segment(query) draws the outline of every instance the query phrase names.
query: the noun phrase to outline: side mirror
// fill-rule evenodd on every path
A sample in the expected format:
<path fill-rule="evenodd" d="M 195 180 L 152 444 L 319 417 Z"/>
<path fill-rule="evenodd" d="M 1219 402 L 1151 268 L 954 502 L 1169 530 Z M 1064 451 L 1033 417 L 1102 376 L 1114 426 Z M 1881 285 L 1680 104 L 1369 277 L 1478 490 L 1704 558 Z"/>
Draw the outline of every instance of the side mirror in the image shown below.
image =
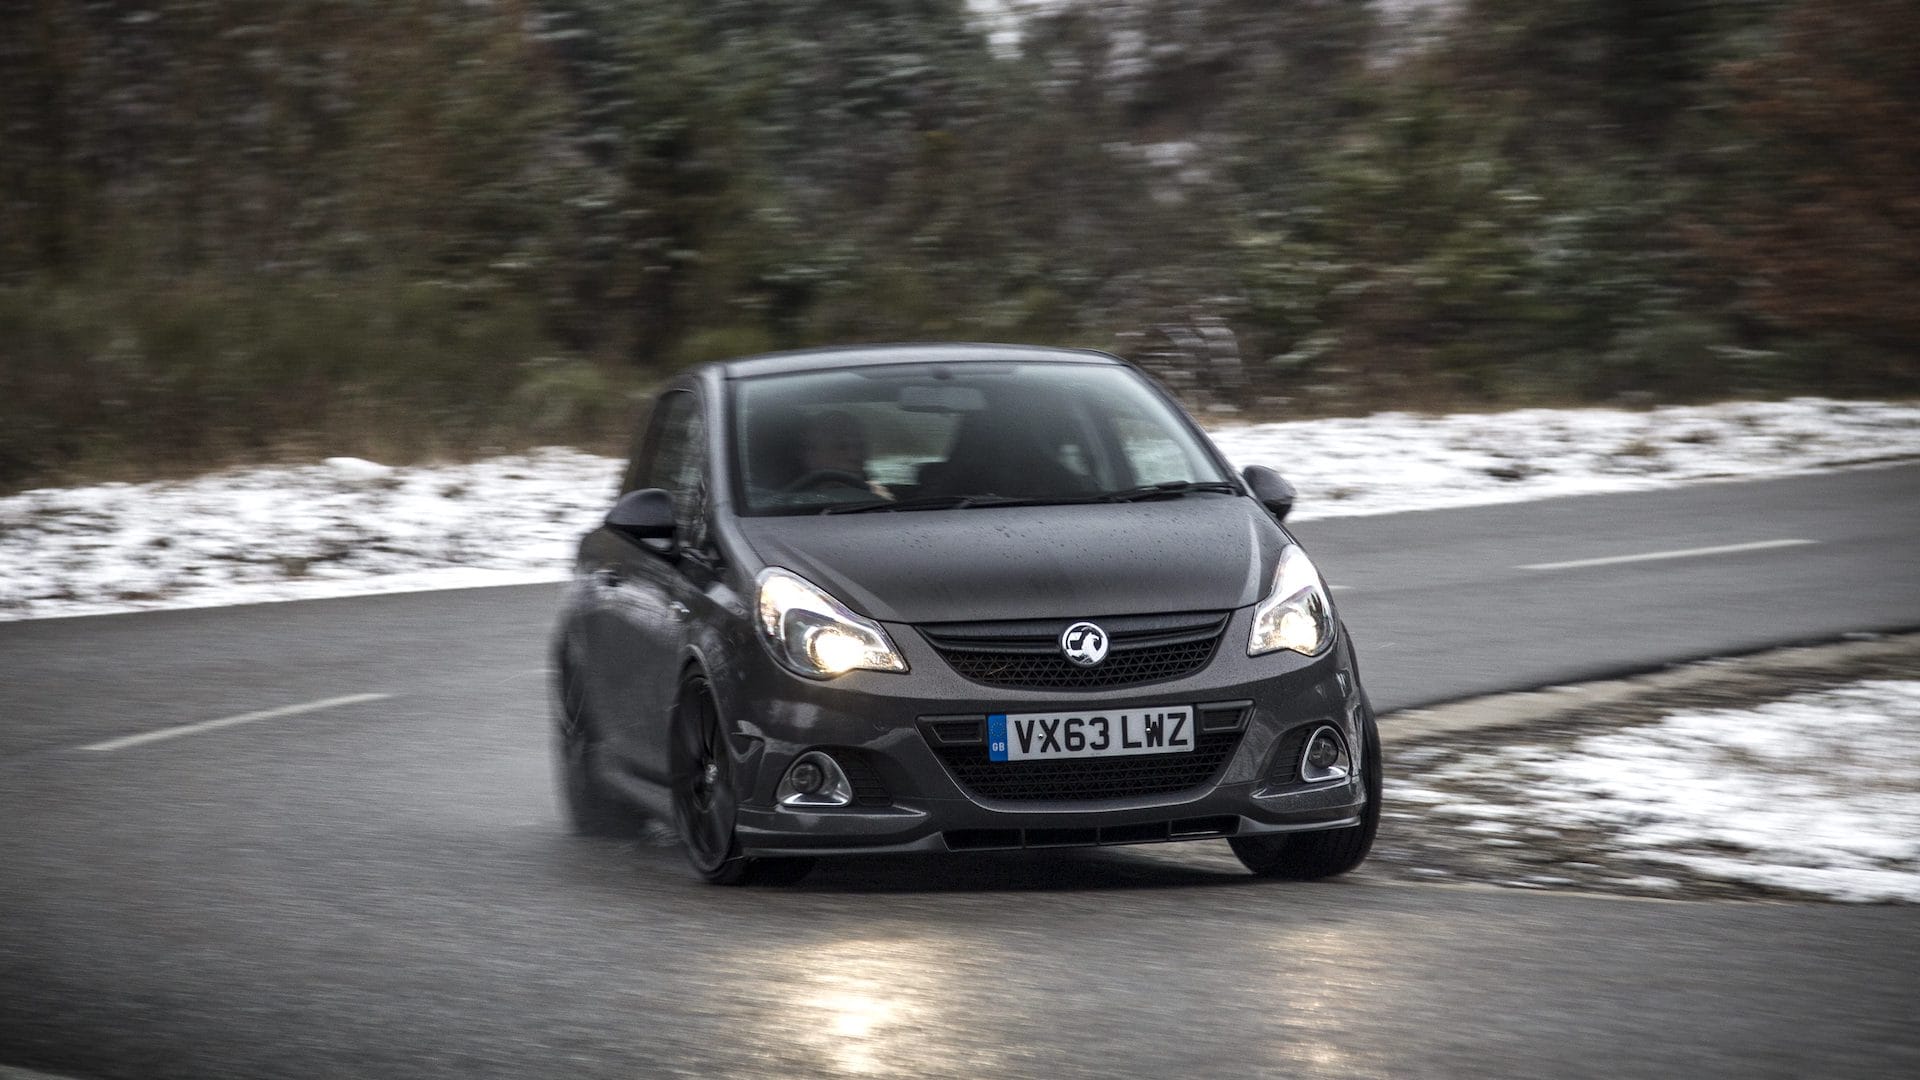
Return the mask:
<path fill-rule="evenodd" d="M 1259 465 L 1245 467 L 1242 475 L 1254 497 L 1274 515 L 1276 519 L 1284 520 L 1293 507 L 1296 496 L 1295 488 L 1275 470 Z"/>
<path fill-rule="evenodd" d="M 651 550 L 662 552 L 670 551 L 675 531 L 674 510 L 671 496 L 664 490 L 655 488 L 634 491 L 620 497 L 605 517 L 606 526 L 640 542 Z"/>

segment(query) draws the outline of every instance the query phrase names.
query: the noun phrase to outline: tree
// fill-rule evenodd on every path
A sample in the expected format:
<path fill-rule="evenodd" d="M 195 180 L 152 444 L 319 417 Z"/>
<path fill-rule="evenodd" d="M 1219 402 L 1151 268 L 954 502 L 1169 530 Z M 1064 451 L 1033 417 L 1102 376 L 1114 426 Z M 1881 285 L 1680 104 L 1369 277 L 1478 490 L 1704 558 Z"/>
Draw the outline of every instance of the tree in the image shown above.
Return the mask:
<path fill-rule="evenodd" d="M 1920 373 L 1912 345 L 1920 336 L 1920 107 L 1920 1 L 1866 0 L 1845 4 L 1806 0 L 1788 14 L 1769 53 L 1727 68 L 1748 142 L 1741 149 L 1750 169 L 1716 226 L 1698 234 L 1706 251 L 1733 266 L 1752 310 L 1777 326 L 1801 332 L 1837 333 L 1884 348 L 1890 375 L 1910 380 Z"/>

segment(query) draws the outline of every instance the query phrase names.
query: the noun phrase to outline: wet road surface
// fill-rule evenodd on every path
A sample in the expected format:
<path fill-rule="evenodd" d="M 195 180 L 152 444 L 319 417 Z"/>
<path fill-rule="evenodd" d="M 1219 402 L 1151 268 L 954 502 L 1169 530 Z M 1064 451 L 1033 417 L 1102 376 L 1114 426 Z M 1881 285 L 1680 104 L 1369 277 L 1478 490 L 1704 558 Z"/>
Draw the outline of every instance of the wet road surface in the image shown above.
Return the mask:
<path fill-rule="evenodd" d="M 543 658 L 556 590 L 522 588 L 0 625 L 0 1064 L 66 1076 L 176 1077 L 813 1075 L 1044 1076 L 1907 1076 L 1920 1074 L 1920 910 L 1795 904 L 1688 904 L 1350 879 L 1311 886 L 1252 881 L 1219 843 L 1058 854 L 833 862 L 794 889 L 717 890 L 695 884 L 671 847 L 566 836 L 550 790 Z M 1383 709 L 1772 643 L 1920 623 L 1914 532 L 1920 469 L 1908 469 L 1301 525 L 1362 645 L 1367 684 Z M 1545 571 L 1521 567 L 1782 540 L 1812 543 Z M 112 744 L 192 724 L 169 738 Z"/>

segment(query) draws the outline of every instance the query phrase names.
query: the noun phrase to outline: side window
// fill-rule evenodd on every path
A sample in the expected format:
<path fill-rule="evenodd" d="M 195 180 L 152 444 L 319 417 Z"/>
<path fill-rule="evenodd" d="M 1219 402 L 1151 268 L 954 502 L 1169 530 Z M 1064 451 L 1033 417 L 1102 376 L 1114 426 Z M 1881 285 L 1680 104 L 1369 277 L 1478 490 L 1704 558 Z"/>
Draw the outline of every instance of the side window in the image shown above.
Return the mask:
<path fill-rule="evenodd" d="M 662 441 L 663 429 L 676 410 L 676 403 L 690 396 L 684 392 L 676 391 L 655 400 L 647 417 L 638 430 L 632 444 L 628 465 L 624 471 L 619 492 L 621 496 L 653 486 L 649 481 L 652 462 Z"/>
<path fill-rule="evenodd" d="M 662 397 L 655 408 L 641 452 L 629 468 L 625 491 L 659 487 L 673 496 L 676 521 L 683 531 L 682 542 L 694 547 L 705 540 L 706 460 L 705 432 L 695 395 L 689 391 L 674 391 Z"/>

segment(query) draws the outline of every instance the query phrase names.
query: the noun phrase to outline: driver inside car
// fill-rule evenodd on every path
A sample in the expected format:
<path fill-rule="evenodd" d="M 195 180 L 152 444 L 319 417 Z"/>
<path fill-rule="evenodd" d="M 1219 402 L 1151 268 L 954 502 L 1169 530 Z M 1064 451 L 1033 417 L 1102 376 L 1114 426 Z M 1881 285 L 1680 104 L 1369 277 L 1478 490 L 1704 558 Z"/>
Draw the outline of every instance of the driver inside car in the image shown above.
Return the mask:
<path fill-rule="evenodd" d="M 829 410 L 811 416 L 804 433 L 801 456 L 802 470 L 795 484 L 815 488 L 835 481 L 850 486 L 862 486 L 878 498 L 891 499 L 893 495 L 886 487 L 870 479 L 867 474 L 868 444 L 863 428 L 851 413 L 840 410 Z"/>

